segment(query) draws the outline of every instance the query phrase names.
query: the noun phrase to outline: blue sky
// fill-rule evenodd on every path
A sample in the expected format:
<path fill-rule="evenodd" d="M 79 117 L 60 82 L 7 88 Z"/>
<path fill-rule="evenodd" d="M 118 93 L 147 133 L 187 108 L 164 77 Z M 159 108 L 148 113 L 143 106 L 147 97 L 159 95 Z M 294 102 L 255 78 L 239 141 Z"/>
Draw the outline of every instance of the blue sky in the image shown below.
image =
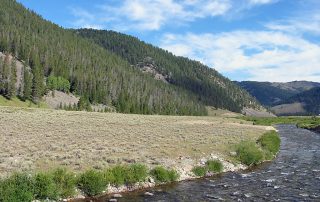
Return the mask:
<path fill-rule="evenodd" d="M 50 1 L 28 0 L 18 0 L 22 4 L 38 13 L 46 19 L 66 28 L 89 28 L 113 30 L 133 35 L 147 42 L 168 50 L 177 55 L 185 56 L 199 61 L 217 70 L 226 76 L 233 80 L 282 81 L 303 80 L 320 81 L 320 0 L 91 0 L 60 0 Z"/>

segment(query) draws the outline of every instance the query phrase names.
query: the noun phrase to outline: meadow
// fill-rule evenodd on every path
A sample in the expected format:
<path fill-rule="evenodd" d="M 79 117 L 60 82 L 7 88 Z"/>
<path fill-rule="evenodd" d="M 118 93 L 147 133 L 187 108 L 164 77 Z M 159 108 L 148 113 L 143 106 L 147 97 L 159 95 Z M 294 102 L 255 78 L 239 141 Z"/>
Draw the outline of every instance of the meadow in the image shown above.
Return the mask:
<path fill-rule="evenodd" d="M 254 125 L 250 122 L 234 118 L 226 117 L 222 115 L 202 117 L 141 115 L 110 113 L 80 112 L 74 112 L 59 110 L 23 108 L 5 107 L 0 107 L 0 175 L 5 176 L 17 171 L 30 172 L 50 170 L 59 167 L 65 167 L 76 172 L 84 171 L 90 168 L 99 169 L 121 164 L 141 163 L 151 168 L 160 165 L 170 168 L 193 167 L 203 158 L 212 154 L 231 161 L 230 153 L 236 144 L 244 140 L 255 141 L 265 132 L 266 127 Z"/>

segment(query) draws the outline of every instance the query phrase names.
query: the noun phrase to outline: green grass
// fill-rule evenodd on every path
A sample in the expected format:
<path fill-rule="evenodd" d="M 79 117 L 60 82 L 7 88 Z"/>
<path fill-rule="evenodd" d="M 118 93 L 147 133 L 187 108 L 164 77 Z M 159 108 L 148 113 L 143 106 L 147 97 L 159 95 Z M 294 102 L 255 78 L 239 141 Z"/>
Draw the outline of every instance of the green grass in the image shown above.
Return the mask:
<path fill-rule="evenodd" d="M 146 166 L 141 164 L 133 164 L 129 166 L 128 170 L 127 179 L 127 183 L 129 184 L 133 184 L 139 182 L 144 182 L 148 175 L 148 170 Z"/>
<path fill-rule="evenodd" d="M 314 117 L 296 116 L 293 116 L 289 117 L 241 117 L 241 119 L 245 119 L 244 120 L 253 122 L 253 124 L 258 125 L 264 125 L 269 126 L 277 124 L 294 124 L 302 128 L 311 129 L 320 126 L 320 118 L 318 117 L 312 116 Z"/>
<path fill-rule="evenodd" d="M 276 155 L 280 148 L 280 145 L 281 141 L 279 136 L 276 131 L 271 131 L 264 134 L 258 139 L 258 143 L 261 145 L 262 149 L 266 151 L 266 152 L 270 152 L 272 155 Z"/>
<path fill-rule="evenodd" d="M 263 153 L 261 149 L 259 149 L 258 144 L 257 146 L 254 142 L 248 141 L 241 141 L 236 147 L 237 156 L 238 160 L 248 166 L 255 165 L 259 164 L 263 159 Z"/>
<path fill-rule="evenodd" d="M 26 174 L 13 174 L 12 176 L 4 180 L 0 180 L 0 201 L 3 202 L 29 202 L 33 200 L 34 200 L 34 190 L 33 186 L 34 182 L 32 177 Z"/>
<path fill-rule="evenodd" d="M 102 172 L 91 169 L 85 172 L 80 175 L 78 181 L 78 185 L 79 189 L 83 191 L 87 196 L 94 196 L 102 193 L 106 188 L 107 184 L 105 180 L 104 175 Z"/>
<path fill-rule="evenodd" d="M 171 182 L 176 181 L 179 177 L 178 173 L 174 170 L 167 169 L 161 166 L 158 166 L 156 167 L 150 171 L 151 176 L 153 176 L 156 182 L 160 183 Z"/>
<path fill-rule="evenodd" d="M 107 183 L 115 186 L 128 185 L 132 185 L 138 182 L 144 182 L 148 175 L 148 170 L 146 166 L 141 164 L 134 164 L 130 165 L 118 165 L 112 168 L 109 168 L 104 171 L 104 177 Z"/>
<path fill-rule="evenodd" d="M 201 177 L 205 176 L 207 172 L 207 168 L 204 166 L 195 166 L 192 170 L 192 171 L 196 176 Z"/>
<path fill-rule="evenodd" d="M 206 166 L 208 170 L 208 171 L 218 173 L 222 172 L 223 168 L 223 167 L 222 163 L 218 160 L 210 160 L 206 162 Z"/>
<path fill-rule="evenodd" d="M 60 196 L 63 198 L 66 198 L 71 197 L 75 195 L 76 179 L 75 174 L 71 172 L 66 170 L 66 169 L 59 168 L 52 172 L 54 182 L 55 182 L 58 194 Z"/>
<path fill-rule="evenodd" d="M 37 173 L 34 180 L 34 193 L 36 198 L 39 199 L 51 199 L 55 200 L 58 199 L 58 190 L 56 185 L 53 179 L 53 175 L 49 173 Z"/>
<path fill-rule="evenodd" d="M 205 176 L 208 171 L 210 172 L 219 173 L 223 171 L 223 164 L 218 160 L 208 160 L 205 166 L 196 166 L 191 170 L 196 176 L 201 177 Z"/>
<path fill-rule="evenodd" d="M 27 108 L 48 108 L 47 104 L 43 102 L 41 102 L 38 104 L 36 104 L 31 101 L 27 100 L 28 101 L 23 101 L 16 97 L 14 97 L 10 100 L 9 100 L 4 97 L 0 95 L 0 106 L 20 107 Z"/>
<path fill-rule="evenodd" d="M 179 176 L 175 170 L 171 169 L 166 169 L 159 166 L 149 172 L 147 166 L 140 164 L 132 164 L 130 165 L 119 165 L 109 168 L 104 171 L 100 171 L 92 169 L 80 174 L 77 178 L 74 173 L 65 169 L 59 168 L 50 172 L 40 172 L 33 175 L 24 173 L 22 174 L 14 174 L 8 178 L 0 180 L 0 202 L 20 202 L 38 200 L 44 200 L 49 199 L 54 200 L 58 200 L 62 198 L 68 198 L 73 197 L 76 193 L 76 187 L 87 196 L 93 196 L 101 194 L 107 189 L 107 185 L 117 186 L 124 185 L 129 186 L 139 182 L 145 182 L 150 173 L 155 178 L 156 182 L 172 182 L 178 180 Z"/>
<path fill-rule="evenodd" d="M 256 165 L 263 161 L 264 160 L 272 160 L 278 152 L 280 148 L 280 145 L 281 141 L 279 136 L 277 132 L 275 131 L 269 131 L 262 135 L 257 141 L 258 142 L 248 141 L 243 141 L 236 145 L 236 147 L 237 159 L 242 163 L 248 166 Z"/>

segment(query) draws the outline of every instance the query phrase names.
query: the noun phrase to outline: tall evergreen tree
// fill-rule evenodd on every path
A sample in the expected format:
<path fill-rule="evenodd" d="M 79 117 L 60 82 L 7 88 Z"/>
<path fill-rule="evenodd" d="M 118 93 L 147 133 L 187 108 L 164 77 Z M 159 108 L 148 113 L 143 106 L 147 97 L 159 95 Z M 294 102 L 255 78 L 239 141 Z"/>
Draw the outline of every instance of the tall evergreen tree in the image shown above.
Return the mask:
<path fill-rule="evenodd" d="M 6 94 L 6 96 L 9 100 L 10 99 L 16 95 L 16 86 L 17 78 L 16 63 L 14 59 L 12 59 L 10 66 L 10 71 L 8 79 L 8 86 Z"/>
<path fill-rule="evenodd" d="M 26 66 L 24 66 L 24 78 L 23 82 L 24 80 L 23 89 L 23 99 L 26 100 L 32 100 L 32 79 L 33 81 L 31 73 L 29 72 Z"/>

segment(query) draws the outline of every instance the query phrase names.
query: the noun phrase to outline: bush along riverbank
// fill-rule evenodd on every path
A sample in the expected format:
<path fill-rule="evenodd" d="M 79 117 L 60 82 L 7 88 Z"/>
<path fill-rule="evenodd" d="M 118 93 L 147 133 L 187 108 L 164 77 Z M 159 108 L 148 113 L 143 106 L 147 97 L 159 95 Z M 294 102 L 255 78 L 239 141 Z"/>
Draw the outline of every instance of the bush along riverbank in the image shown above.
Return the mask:
<path fill-rule="evenodd" d="M 245 141 L 241 142 L 237 145 L 236 146 L 236 158 L 242 163 L 248 166 L 258 165 L 260 163 L 264 161 L 268 161 L 273 159 L 279 151 L 280 147 L 280 138 L 277 132 L 275 131 L 271 131 L 262 135 L 257 141 L 258 142 Z"/>
<path fill-rule="evenodd" d="M 241 163 L 235 169 L 231 168 L 224 169 L 224 165 L 231 165 L 222 159 L 208 160 L 205 165 L 198 165 L 192 168 L 192 172 L 195 176 L 200 177 L 204 177 L 223 172 L 224 171 L 234 171 L 247 168 L 253 166 L 257 165 L 265 161 L 269 161 L 275 158 L 280 149 L 280 145 L 281 141 L 279 136 L 276 131 L 269 131 L 261 136 L 256 142 L 252 141 L 243 141 L 238 144 L 234 146 L 234 152 L 230 152 L 236 162 Z"/>
<path fill-rule="evenodd" d="M 167 183 L 177 181 L 179 178 L 179 174 L 174 170 L 165 168 L 161 166 L 158 166 L 149 171 L 146 166 L 141 164 L 134 164 L 130 165 L 120 165 L 104 170 L 96 170 L 92 169 L 80 174 L 76 175 L 72 172 L 60 168 L 50 172 L 43 172 L 35 174 L 17 173 L 8 178 L 0 180 L 0 202 L 18 202 L 49 199 L 50 200 L 59 200 L 71 198 L 87 196 L 89 197 L 98 195 L 106 192 L 106 187 L 117 187 L 124 186 L 133 188 L 136 184 L 150 182 L 152 186 L 159 183 Z"/>
<path fill-rule="evenodd" d="M 254 125 L 261 125 L 270 126 L 276 124 L 295 124 L 297 127 L 306 129 L 311 130 L 316 132 L 320 132 L 320 117 L 312 116 L 307 117 L 303 116 L 292 116 L 288 117 L 241 117 L 241 119 L 245 119 L 244 120 L 253 122 Z"/>
<path fill-rule="evenodd" d="M 34 174 L 17 173 L 7 178 L 0 180 L 0 202 L 18 202 L 38 200 L 58 200 L 89 197 L 120 192 L 131 191 L 142 188 L 154 187 L 158 184 L 170 183 L 176 181 L 202 177 L 208 177 L 223 172 L 240 170 L 260 163 L 267 160 L 272 160 L 278 152 L 280 147 L 280 139 L 278 135 L 275 131 L 271 131 L 262 135 L 256 142 L 244 141 L 234 146 L 234 152 L 230 152 L 238 163 L 236 166 L 229 162 L 212 154 L 207 160 L 202 159 L 200 163 L 192 168 L 188 169 L 170 169 L 160 166 L 156 166 L 150 170 L 147 166 L 141 164 L 119 165 L 102 170 L 97 170 L 91 169 L 81 173 L 76 174 L 66 169 L 59 168 L 50 172 L 42 172 Z"/>

